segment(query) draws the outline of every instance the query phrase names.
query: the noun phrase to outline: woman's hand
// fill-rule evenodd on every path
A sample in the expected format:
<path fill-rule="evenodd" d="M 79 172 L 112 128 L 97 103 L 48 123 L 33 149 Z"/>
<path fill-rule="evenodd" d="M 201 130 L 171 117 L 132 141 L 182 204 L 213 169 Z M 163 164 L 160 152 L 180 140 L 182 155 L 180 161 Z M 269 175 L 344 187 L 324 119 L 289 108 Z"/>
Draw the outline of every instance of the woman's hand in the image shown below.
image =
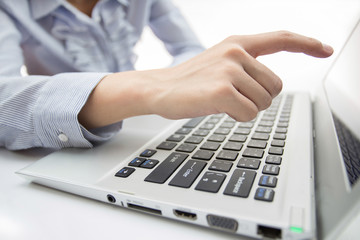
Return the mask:
<path fill-rule="evenodd" d="M 135 71 L 111 74 L 104 78 L 94 90 L 86 104 L 79 115 L 80 122 L 86 127 L 91 128 L 104 126 L 132 116 L 148 114 L 156 114 L 172 119 L 188 118 L 217 113 L 226 113 L 238 121 L 247 121 L 253 119 L 259 111 L 263 110 L 270 106 L 272 99 L 280 93 L 282 86 L 281 79 L 265 66 L 256 60 L 257 56 L 269 54 L 281 51 L 300 52 L 317 57 L 327 57 L 333 54 L 333 49 L 317 40 L 289 32 L 281 31 L 247 36 L 232 36 L 184 63 L 171 68 L 146 71 Z"/>

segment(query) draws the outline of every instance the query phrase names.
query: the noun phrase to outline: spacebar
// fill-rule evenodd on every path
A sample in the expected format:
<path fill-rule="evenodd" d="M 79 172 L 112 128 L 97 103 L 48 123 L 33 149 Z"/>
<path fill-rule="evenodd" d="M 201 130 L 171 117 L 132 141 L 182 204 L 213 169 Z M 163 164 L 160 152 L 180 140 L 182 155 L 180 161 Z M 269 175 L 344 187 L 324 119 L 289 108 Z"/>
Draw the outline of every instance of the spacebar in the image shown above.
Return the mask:
<path fill-rule="evenodd" d="M 179 153 L 171 153 L 161 164 L 148 175 L 145 179 L 145 181 L 149 182 L 160 183 L 164 183 L 181 164 L 188 156 L 187 154 Z"/>

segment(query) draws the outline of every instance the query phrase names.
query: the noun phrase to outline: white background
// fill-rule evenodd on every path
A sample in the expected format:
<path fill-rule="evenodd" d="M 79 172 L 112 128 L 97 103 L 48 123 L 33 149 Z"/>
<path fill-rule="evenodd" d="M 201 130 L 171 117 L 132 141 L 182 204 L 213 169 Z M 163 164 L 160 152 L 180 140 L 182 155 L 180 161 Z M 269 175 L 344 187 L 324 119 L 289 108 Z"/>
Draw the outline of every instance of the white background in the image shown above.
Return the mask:
<path fill-rule="evenodd" d="M 95 239 L 208 239 L 239 239 L 232 235 L 219 233 L 215 231 L 135 212 L 28 183 L 13 173 L 39 159 L 48 153 L 43 150 L 38 150 L 11 152 L 0 148 L 0 239 Z M 251 34 L 279 30 L 288 30 L 317 38 L 333 46 L 337 54 L 355 22 L 360 15 L 360 6 L 359 1 L 321 1 L 317 0 L 307 1 L 233 0 L 176 0 L 175 2 L 180 8 L 205 46 L 210 47 L 230 35 L 237 34 Z M 283 79 L 285 90 L 303 90 L 312 92 L 319 84 L 335 57 L 327 59 L 316 59 L 300 54 L 279 53 L 274 55 L 258 58 Z M 138 69 L 146 69 L 166 67 L 170 62 L 170 58 L 164 51 L 161 43 L 154 39 L 151 33 L 147 30 L 137 48 L 139 56 Z M 128 121 L 127 128 L 139 128 L 139 122 L 142 128 L 155 133 L 157 129 L 161 128 L 160 122 L 151 129 L 151 123 L 142 122 L 145 118 L 135 118 Z"/>

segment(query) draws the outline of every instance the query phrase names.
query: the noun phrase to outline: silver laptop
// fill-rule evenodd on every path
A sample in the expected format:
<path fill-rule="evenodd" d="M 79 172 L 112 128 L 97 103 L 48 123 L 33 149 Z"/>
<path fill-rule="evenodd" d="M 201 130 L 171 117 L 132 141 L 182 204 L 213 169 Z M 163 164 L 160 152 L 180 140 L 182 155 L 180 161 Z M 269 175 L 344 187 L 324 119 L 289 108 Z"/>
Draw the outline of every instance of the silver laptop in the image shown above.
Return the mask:
<path fill-rule="evenodd" d="M 345 227 L 360 211 L 360 94 L 360 23 L 358 22 L 345 46 L 327 75 L 313 103 L 307 93 L 284 93 L 275 99 L 271 107 L 260 113 L 256 119 L 250 122 L 236 122 L 225 114 L 214 115 L 192 119 L 174 121 L 162 131 L 143 146 L 138 145 L 147 138 L 146 131 L 127 131 L 126 127 L 115 139 L 93 149 L 68 149 L 54 153 L 19 171 L 19 174 L 36 183 L 122 207 L 254 238 L 293 239 L 336 239 Z"/>

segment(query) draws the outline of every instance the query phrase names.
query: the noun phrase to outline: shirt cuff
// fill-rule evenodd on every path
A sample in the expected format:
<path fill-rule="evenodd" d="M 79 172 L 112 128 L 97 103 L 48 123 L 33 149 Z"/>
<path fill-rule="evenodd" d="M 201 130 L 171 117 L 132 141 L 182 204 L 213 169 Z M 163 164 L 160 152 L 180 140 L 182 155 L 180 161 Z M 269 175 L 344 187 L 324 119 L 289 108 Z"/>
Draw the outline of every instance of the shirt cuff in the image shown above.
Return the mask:
<path fill-rule="evenodd" d="M 51 80 L 41 89 L 41 93 L 35 107 L 34 122 L 36 132 L 43 146 L 43 147 L 60 149 L 58 148 L 73 147 L 88 148 L 93 147 L 92 143 L 106 141 L 116 133 L 121 127 L 121 123 L 114 124 L 109 126 L 89 131 L 82 127 L 77 118 L 80 111 L 83 107 L 92 91 L 97 85 L 108 73 L 64 73 L 53 76 Z"/>

